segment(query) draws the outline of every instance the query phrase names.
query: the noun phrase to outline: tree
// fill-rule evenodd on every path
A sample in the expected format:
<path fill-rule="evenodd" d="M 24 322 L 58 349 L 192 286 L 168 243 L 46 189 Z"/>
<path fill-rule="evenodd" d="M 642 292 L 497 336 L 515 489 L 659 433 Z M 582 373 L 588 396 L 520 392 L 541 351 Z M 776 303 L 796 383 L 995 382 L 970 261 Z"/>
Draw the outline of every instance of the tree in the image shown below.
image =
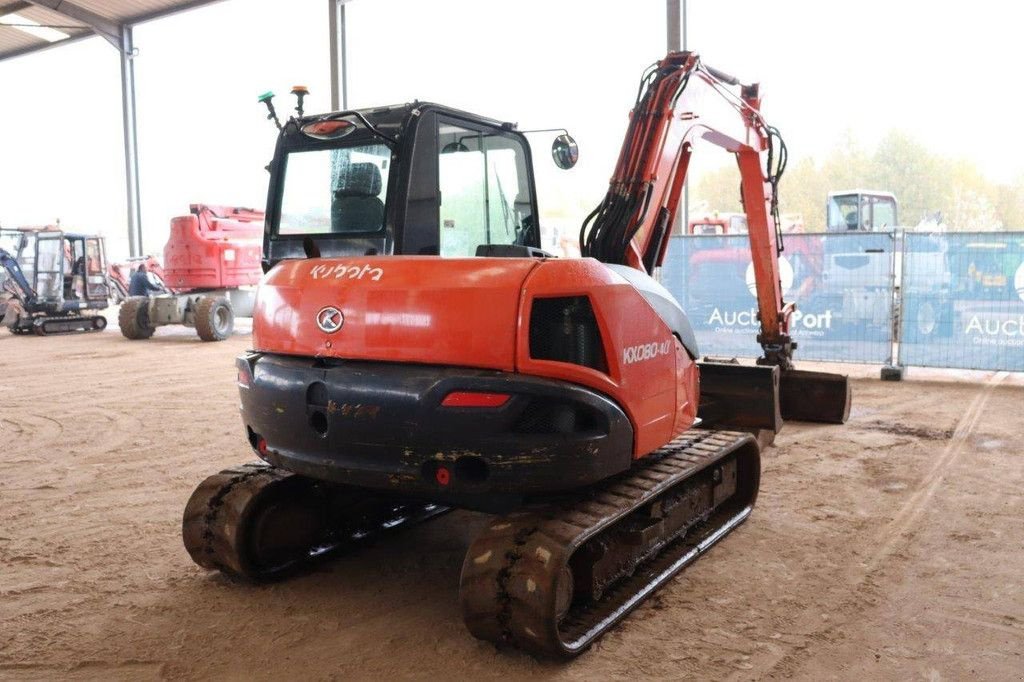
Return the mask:
<path fill-rule="evenodd" d="M 863 148 L 852 131 L 848 130 L 820 162 L 810 156 L 792 160 L 780 184 L 780 212 L 802 214 L 805 231 L 822 231 L 824 227 L 824 208 L 828 192 L 861 188 L 895 193 L 900 206 L 900 224 L 913 226 L 929 215 L 939 212 L 953 230 L 1024 229 L 1024 173 L 1013 183 L 1000 185 L 990 182 L 972 161 L 946 157 L 931 151 L 908 133 L 896 130 L 888 132 L 870 153 Z M 739 211 L 739 174 L 733 164 L 702 175 L 693 195 L 694 203 L 705 202 L 711 210 Z"/>

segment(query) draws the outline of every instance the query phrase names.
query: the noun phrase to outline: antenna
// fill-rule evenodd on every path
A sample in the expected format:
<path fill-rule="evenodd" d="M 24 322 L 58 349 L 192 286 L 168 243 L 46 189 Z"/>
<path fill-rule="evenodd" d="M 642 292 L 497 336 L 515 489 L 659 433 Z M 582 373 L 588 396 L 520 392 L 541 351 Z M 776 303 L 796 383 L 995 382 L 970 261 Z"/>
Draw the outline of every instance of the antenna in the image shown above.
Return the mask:
<path fill-rule="evenodd" d="M 303 117 L 304 112 L 303 107 L 304 97 L 310 93 L 307 87 L 302 85 L 297 85 L 292 88 L 291 92 L 297 99 L 297 105 L 295 108 L 299 118 Z"/>
<path fill-rule="evenodd" d="M 279 131 L 283 128 L 277 116 L 275 108 L 272 102 L 274 95 L 273 91 L 268 91 L 259 96 L 258 101 L 265 104 L 269 112 L 267 118 L 268 120 L 272 120 Z"/>

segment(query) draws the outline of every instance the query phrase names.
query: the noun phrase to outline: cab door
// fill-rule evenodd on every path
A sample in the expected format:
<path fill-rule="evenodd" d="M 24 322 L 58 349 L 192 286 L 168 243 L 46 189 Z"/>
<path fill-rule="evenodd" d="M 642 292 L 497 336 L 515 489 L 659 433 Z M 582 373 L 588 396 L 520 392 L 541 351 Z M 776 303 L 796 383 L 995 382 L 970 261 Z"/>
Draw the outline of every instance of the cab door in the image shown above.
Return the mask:
<path fill-rule="evenodd" d="M 419 121 L 409 180 L 409 188 L 399 252 L 408 255 L 439 255 L 447 257 L 471 257 L 476 255 L 478 247 L 491 244 L 539 246 L 540 238 L 536 220 L 536 202 L 528 147 L 521 135 L 479 122 L 446 115 L 441 112 L 430 112 Z"/>
<path fill-rule="evenodd" d="M 110 292 L 105 260 L 104 243 L 100 237 L 90 237 L 85 239 L 84 277 L 85 281 L 85 298 L 92 302 L 102 303 L 106 304 Z"/>

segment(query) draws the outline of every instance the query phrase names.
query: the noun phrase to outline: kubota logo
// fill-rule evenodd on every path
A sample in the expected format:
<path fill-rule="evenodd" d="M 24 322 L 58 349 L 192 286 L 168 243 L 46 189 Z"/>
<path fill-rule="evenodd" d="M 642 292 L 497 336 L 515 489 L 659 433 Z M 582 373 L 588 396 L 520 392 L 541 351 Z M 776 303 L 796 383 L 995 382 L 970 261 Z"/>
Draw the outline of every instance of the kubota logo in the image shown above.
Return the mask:
<path fill-rule="evenodd" d="M 793 284 L 794 274 L 792 266 L 785 257 L 779 257 L 778 262 L 780 279 L 782 290 L 782 296 L 787 296 Z M 756 297 L 757 293 L 756 286 L 756 279 L 752 262 L 747 266 L 745 278 L 747 287 L 751 294 Z"/>
<path fill-rule="evenodd" d="M 333 307 L 325 307 L 318 312 L 316 316 L 316 324 L 324 333 L 333 333 L 339 330 L 342 326 L 344 322 L 344 317 L 341 311 Z"/>
<path fill-rule="evenodd" d="M 314 279 L 370 279 L 374 281 L 379 281 L 385 272 L 382 268 L 369 266 L 369 264 L 360 265 L 350 265 L 340 264 L 336 265 L 324 264 L 317 264 L 312 267 L 310 271 L 310 276 Z"/>

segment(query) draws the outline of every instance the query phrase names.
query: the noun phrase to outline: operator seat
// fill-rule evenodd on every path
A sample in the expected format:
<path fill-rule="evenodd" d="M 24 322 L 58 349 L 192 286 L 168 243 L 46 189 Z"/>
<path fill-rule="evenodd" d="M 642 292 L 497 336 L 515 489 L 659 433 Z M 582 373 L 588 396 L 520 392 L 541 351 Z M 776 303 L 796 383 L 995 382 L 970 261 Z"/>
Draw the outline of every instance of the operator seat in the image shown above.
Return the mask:
<path fill-rule="evenodd" d="M 331 210 L 332 232 L 358 232 L 379 230 L 384 224 L 384 205 L 379 196 L 382 186 L 380 169 L 373 163 L 363 162 L 350 164 L 348 171 L 341 179 L 341 186 L 334 192 Z"/>

